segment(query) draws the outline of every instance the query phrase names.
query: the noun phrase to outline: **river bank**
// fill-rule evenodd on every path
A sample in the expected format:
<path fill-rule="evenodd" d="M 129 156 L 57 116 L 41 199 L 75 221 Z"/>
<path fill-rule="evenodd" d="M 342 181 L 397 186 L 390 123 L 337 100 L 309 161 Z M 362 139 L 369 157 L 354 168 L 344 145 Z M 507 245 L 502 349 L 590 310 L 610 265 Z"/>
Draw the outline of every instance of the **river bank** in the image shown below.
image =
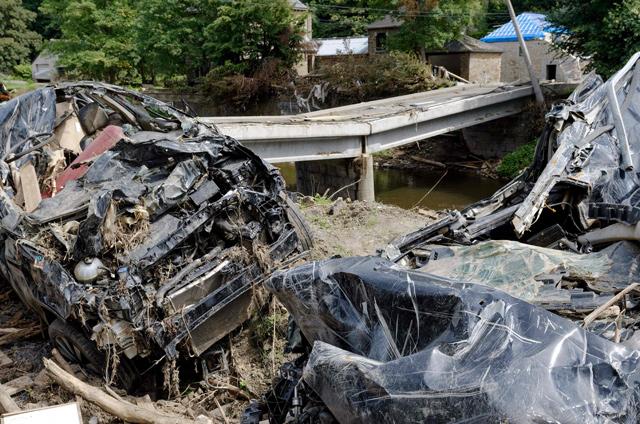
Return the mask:
<path fill-rule="evenodd" d="M 498 180 L 501 179 L 496 171 L 501 159 L 485 159 L 471 153 L 468 149 L 460 133 L 453 133 L 436 137 L 412 144 L 374 154 L 374 163 L 377 168 L 396 169 L 430 172 L 448 170 L 461 174 L 465 174 Z"/>

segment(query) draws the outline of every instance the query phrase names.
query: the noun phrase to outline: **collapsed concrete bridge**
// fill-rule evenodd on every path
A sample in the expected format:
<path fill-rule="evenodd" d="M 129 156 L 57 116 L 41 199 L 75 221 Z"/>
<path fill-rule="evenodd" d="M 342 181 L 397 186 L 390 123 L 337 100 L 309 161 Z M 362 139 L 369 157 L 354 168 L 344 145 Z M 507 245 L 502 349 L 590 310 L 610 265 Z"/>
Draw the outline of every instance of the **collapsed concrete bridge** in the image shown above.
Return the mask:
<path fill-rule="evenodd" d="M 299 191 L 311 194 L 330 188 L 335 190 L 350 184 L 360 200 L 374 200 L 373 159 L 371 154 L 520 113 L 528 106 L 533 94 L 532 86 L 478 85 L 459 85 L 459 86 L 296 115 L 278 116 L 220 117 L 204 117 L 203 121 L 215 124 L 222 132 L 239 140 L 270 163 L 295 162 L 298 176 Z"/>

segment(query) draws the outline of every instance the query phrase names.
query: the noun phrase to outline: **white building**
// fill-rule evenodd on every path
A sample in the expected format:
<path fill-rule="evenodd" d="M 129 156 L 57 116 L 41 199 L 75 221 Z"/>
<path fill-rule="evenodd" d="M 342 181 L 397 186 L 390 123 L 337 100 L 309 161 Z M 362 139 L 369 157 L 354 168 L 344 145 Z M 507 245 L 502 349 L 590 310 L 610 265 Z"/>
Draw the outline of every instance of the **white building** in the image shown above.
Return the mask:
<path fill-rule="evenodd" d="M 552 26 L 546 19 L 545 15 L 527 12 L 518 15 L 517 19 L 527 46 L 536 76 L 541 80 L 553 80 L 561 82 L 576 82 L 582 79 L 585 62 L 574 56 L 559 50 L 554 45 L 554 40 L 567 36 L 566 30 Z M 480 40 L 484 42 L 492 44 L 503 51 L 502 59 L 501 82 L 529 81 L 529 76 L 521 49 L 519 45 L 513 24 L 509 21 Z"/>

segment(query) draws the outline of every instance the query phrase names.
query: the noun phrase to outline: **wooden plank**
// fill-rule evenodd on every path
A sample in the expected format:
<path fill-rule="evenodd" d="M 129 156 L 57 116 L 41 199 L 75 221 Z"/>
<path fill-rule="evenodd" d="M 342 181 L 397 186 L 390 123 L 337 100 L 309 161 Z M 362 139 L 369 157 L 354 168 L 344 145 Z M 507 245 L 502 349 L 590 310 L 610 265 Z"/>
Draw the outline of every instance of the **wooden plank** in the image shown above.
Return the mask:
<path fill-rule="evenodd" d="M 37 175 L 34 167 L 32 163 L 28 161 L 20 170 L 20 181 L 25 203 L 25 212 L 31 212 L 37 208 L 42 199 Z"/>
<path fill-rule="evenodd" d="M 7 354 L 0 350 L 0 367 L 3 366 L 9 365 L 9 364 L 13 363 L 13 361 Z"/>
<path fill-rule="evenodd" d="M 5 390 L 10 397 L 34 385 L 33 379 L 29 375 L 24 375 L 8 382 L 3 385 Z"/>

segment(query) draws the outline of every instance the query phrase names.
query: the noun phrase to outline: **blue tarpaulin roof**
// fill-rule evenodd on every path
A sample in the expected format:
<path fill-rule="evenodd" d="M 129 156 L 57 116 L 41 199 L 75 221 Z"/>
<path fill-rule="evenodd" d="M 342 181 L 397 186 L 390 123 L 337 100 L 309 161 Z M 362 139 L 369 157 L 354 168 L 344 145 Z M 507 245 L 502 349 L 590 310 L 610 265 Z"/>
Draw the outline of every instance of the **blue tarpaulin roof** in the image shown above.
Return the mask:
<path fill-rule="evenodd" d="M 552 26 L 546 19 L 546 15 L 527 12 L 517 16 L 517 20 L 519 24 L 524 39 L 529 40 L 544 39 L 546 33 L 560 33 L 565 32 L 560 28 Z M 495 42 L 506 42 L 517 41 L 517 36 L 512 22 L 510 21 L 500 27 L 481 39 L 481 41 L 488 43 Z"/>

